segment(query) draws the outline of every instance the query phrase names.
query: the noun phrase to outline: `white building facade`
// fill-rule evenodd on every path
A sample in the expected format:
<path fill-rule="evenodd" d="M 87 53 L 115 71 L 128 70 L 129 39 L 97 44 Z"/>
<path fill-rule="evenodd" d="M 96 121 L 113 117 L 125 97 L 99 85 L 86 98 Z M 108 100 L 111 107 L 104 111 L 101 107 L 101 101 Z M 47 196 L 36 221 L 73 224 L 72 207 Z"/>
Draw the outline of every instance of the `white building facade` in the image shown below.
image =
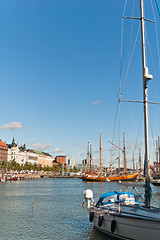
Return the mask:
<path fill-rule="evenodd" d="M 72 168 L 73 169 L 75 165 L 75 159 L 74 158 L 70 158 L 69 160 L 68 158 L 68 168 Z"/>
<path fill-rule="evenodd" d="M 8 149 L 8 161 L 12 161 L 14 160 L 21 165 L 24 165 L 26 163 L 27 159 L 27 151 L 22 151 L 24 152 L 20 151 L 20 150 L 18 146 L 15 147 L 9 148 Z"/>
<path fill-rule="evenodd" d="M 30 150 L 27 150 L 25 144 L 23 146 L 19 147 L 18 146 L 18 142 L 16 145 L 14 138 L 13 139 L 11 144 L 8 144 L 8 159 L 6 160 L 10 161 L 14 161 L 13 160 L 21 165 L 25 165 L 26 161 L 27 162 L 33 165 L 36 164 L 38 165 L 38 154 L 34 152 L 35 151 L 28 149 Z"/>

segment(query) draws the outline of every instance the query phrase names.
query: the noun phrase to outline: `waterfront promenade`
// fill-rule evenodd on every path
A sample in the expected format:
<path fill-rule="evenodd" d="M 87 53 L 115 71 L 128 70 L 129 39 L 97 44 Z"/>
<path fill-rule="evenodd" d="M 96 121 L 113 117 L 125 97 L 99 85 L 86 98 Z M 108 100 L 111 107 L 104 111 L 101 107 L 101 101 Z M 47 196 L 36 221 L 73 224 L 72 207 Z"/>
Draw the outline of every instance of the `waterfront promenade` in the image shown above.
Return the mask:
<path fill-rule="evenodd" d="M 14 174 L 10 175 L 12 174 L 2 175 L 1 173 L 0 178 L 0 182 L 12 181 L 23 180 L 30 180 L 42 178 L 42 179 L 45 178 L 65 178 L 63 179 L 68 178 L 81 178 L 81 176 L 75 175 L 59 175 L 51 173 L 44 173 L 32 174 L 28 174 L 24 173 L 26 174 L 16 174 L 16 175 Z"/>

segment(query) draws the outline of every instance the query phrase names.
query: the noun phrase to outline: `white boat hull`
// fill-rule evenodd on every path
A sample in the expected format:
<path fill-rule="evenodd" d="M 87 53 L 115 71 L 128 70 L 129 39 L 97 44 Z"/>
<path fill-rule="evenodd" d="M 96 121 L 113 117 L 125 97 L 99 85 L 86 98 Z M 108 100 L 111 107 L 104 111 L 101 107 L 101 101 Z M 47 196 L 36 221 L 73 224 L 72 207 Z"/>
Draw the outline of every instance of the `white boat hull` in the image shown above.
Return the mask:
<path fill-rule="evenodd" d="M 93 222 L 95 226 L 98 230 L 103 232 L 115 238 L 121 239 L 144 240 L 159 239 L 160 235 L 160 221 L 148 220 L 137 218 L 124 216 L 117 215 L 103 214 L 102 226 L 100 227 L 98 226 L 98 222 L 100 213 L 94 212 L 94 215 Z M 116 220 L 115 231 L 111 233 L 111 224 L 112 220 Z"/>
<path fill-rule="evenodd" d="M 158 180 L 152 180 L 151 183 L 155 186 L 160 186 L 160 179 L 156 179 Z"/>

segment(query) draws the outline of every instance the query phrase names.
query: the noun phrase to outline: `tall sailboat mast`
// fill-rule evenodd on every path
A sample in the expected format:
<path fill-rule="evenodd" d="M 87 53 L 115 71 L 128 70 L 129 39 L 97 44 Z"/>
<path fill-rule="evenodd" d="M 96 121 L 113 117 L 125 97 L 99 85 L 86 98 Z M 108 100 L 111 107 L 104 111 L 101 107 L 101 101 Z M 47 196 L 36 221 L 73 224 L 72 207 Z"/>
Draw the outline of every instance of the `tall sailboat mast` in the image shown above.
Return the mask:
<path fill-rule="evenodd" d="M 102 164 L 101 151 L 101 130 L 100 133 L 100 173 L 102 177 Z"/>
<path fill-rule="evenodd" d="M 89 142 L 88 140 L 87 153 L 87 171 L 91 170 L 90 169 L 90 161 L 89 163 L 90 159 L 89 148 Z"/>
<path fill-rule="evenodd" d="M 141 167 L 141 148 L 139 148 L 139 172 L 141 173 L 142 168 Z"/>
<path fill-rule="evenodd" d="M 160 144 L 159 135 L 158 137 L 158 161 L 159 159 L 158 164 L 158 174 L 160 171 Z"/>
<path fill-rule="evenodd" d="M 92 164 L 92 145 L 90 143 L 90 174 L 92 171 L 92 166 L 91 168 Z"/>
<path fill-rule="evenodd" d="M 127 173 L 127 164 L 126 155 L 126 151 L 125 148 L 126 150 L 125 145 L 125 140 L 124 131 L 123 134 L 123 147 L 124 161 L 124 172 Z"/>
<path fill-rule="evenodd" d="M 144 124 L 145 142 L 145 155 L 144 164 L 145 182 L 145 206 L 149 208 L 150 206 L 150 187 L 149 168 L 148 164 L 149 160 L 149 145 L 148 126 L 148 81 L 152 79 L 153 78 L 152 75 L 148 74 L 148 69 L 146 65 L 145 45 L 144 26 L 145 25 L 144 21 L 144 15 L 143 0 L 140 0 L 140 8 L 141 32 L 141 36 L 142 54 L 142 62 L 143 80 L 143 91 L 144 109 Z"/>

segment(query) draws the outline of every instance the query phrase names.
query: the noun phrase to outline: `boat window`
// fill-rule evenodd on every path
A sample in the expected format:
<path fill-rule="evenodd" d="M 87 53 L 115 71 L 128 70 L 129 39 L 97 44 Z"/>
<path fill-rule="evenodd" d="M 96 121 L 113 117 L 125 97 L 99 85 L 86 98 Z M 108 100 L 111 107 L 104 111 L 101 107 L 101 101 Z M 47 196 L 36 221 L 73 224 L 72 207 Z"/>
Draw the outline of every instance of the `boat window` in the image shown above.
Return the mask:
<path fill-rule="evenodd" d="M 117 195 L 110 195 L 112 196 L 108 196 L 103 199 L 102 204 L 102 205 L 110 203 L 115 203 L 113 202 L 117 201 Z"/>

